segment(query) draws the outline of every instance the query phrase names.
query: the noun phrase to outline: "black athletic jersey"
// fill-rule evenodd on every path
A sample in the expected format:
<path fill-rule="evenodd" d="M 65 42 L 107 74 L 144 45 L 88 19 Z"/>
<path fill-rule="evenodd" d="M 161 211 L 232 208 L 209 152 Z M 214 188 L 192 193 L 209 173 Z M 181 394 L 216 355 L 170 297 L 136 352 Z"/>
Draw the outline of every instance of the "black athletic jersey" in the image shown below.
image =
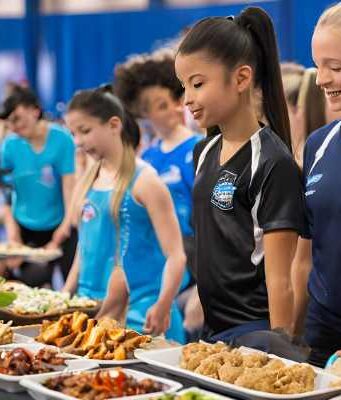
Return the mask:
<path fill-rule="evenodd" d="M 284 143 L 269 127 L 264 127 L 254 134 L 250 139 L 234 156 L 221 166 L 219 161 L 222 144 L 221 136 L 207 139 L 197 145 L 194 151 L 194 160 L 198 169 L 193 191 L 194 201 L 194 223 L 196 243 L 196 253 L 197 281 L 199 292 L 205 315 L 205 323 L 209 330 L 208 336 L 247 322 L 269 318 L 267 293 L 265 281 L 263 241 L 263 234 L 272 230 L 289 229 L 301 233 L 304 229 L 304 197 L 300 171 Z"/>

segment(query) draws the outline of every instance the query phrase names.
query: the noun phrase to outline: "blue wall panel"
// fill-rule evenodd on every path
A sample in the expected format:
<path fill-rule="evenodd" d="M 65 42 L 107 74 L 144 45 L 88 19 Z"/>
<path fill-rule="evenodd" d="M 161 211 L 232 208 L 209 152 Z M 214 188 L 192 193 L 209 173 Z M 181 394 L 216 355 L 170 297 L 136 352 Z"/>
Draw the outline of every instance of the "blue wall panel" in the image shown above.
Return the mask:
<path fill-rule="evenodd" d="M 76 89 L 95 86 L 112 79 L 113 68 L 116 63 L 124 61 L 129 54 L 147 52 L 158 44 L 175 37 L 187 26 L 206 16 L 238 14 L 245 5 L 237 5 L 176 9 L 153 7 L 145 11 L 88 15 L 72 15 L 40 16 L 39 22 L 40 42 L 54 61 L 55 78 L 54 78 L 52 95 L 46 105 L 49 110 L 54 111 L 54 103 L 61 101 L 66 102 Z M 325 8 L 331 4 L 331 0 L 273 0 L 269 1 L 249 2 L 256 6 L 262 6 L 272 17 L 276 28 L 281 56 L 281 60 L 294 60 L 308 66 L 312 65 L 310 46 L 312 32 L 318 17 Z M 23 49 L 25 45 L 24 34 L 25 20 L 3 19 L 0 23 L 0 50 Z M 35 62 L 27 62 L 27 67 L 31 69 Z M 29 70 L 27 76 L 34 76 L 33 72 Z M 26 59 L 28 54 L 26 48 Z"/>

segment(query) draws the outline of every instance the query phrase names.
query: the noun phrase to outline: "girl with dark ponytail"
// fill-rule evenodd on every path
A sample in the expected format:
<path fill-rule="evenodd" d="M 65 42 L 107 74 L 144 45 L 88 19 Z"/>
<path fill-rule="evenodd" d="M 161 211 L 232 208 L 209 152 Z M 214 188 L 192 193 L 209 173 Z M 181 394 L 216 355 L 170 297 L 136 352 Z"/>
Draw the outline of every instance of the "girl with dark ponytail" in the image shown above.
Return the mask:
<path fill-rule="evenodd" d="M 275 33 L 270 17 L 261 8 L 248 8 L 236 17 L 212 17 L 198 22 L 186 35 L 179 47 L 175 62 L 177 75 L 185 90 L 185 102 L 201 128 L 218 127 L 220 134 L 209 137 L 195 148 L 196 176 L 194 191 L 194 219 L 199 293 L 205 314 L 205 335 L 212 340 L 232 340 L 244 333 L 272 328 L 281 328 L 290 333 L 293 314 L 293 298 L 290 267 L 296 246 L 298 234 L 303 230 L 303 196 L 299 170 L 291 155 L 290 128 L 281 77 Z M 262 110 L 269 126 L 264 125 L 258 121 L 259 108 L 258 94 L 262 92 Z"/>
<path fill-rule="evenodd" d="M 97 317 L 109 316 L 118 319 L 126 319 L 127 325 L 133 329 L 158 334 L 165 333 L 167 337 L 181 342 L 185 339 L 180 311 L 173 301 L 178 291 L 184 270 L 185 260 L 181 235 L 170 194 L 153 169 L 135 155 L 135 151 L 139 143 L 139 129 L 137 124 L 124 108 L 119 99 L 106 89 L 84 90 L 76 93 L 70 102 L 64 119 L 75 137 L 75 143 L 96 161 L 75 190 L 72 208 L 72 214 L 78 217 L 79 238 L 77 255 L 63 290 L 104 301 Z"/>

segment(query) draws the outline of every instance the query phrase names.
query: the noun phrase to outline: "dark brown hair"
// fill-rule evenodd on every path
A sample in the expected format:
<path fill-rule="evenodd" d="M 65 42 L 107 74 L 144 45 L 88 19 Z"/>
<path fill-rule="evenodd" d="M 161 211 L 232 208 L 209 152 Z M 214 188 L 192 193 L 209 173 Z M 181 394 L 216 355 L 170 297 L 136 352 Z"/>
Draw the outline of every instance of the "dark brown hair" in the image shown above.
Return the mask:
<path fill-rule="evenodd" d="M 208 55 L 224 64 L 228 69 L 232 69 L 242 63 L 250 65 L 254 71 L 255 86 L 261 89 L 263 102 L 262 106 L 265 117 L 273 131 L 291 148 L 289 117 L 284 95 L 283 86 L 281 77 L 276 37 L 271 19 L 263 9 L 253 7 L 246 8 L 237 18 L 225 17 L 212 17 L 199 21 L 189 32 L 179 46 L 178 53 L 183 54 L 190 54 L 200 51 L 205 51 Z"/>

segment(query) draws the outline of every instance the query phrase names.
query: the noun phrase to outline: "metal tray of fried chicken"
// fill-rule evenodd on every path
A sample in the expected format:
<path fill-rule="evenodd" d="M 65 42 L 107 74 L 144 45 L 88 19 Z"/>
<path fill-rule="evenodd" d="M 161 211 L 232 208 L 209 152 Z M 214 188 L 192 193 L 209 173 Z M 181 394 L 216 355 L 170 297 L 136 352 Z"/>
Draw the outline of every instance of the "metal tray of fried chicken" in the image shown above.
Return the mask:
<path fill-rule="evenodd" d="M 0 389 L 11 393 L 20 392 L 25 390 L 20 384 L 20 380 L 26 377 L 39 375 L 46 377 L 57 372 L 80 371 L 84 371 L 98 367 L 98 363 L 92 360 L 81 359 L 68 354 L 64 354 L 60 350 L 53 347 L 35 343 L 24 343 L 20 344 L 13 344 L 0 346 Z"/>
<path fill-rule="evenodd" d="M 192 379 L 202 386 L 224 394 L 247 400 L 296 400 L 300 399 L 311 400 L 324 400 L 329 399 L 341 393 L 341 385 L 336 376 L 314 368 L 309 365 L 295 362 L 247 348 L 233 349 L 223 343 L 210 344 L 199 342 L 171 349 L 142 352 L 136 352 L 136 357 L 149 364 L 166 369 L 175 374 Z"/>
<path fill-rule="evenodd" d="M 133 330 L 121 327 L 117 321 L 109 318 L 94 319 L 81 312 L 76 312 L 60 317 L 58 321 L 44 321 L 40 328 L 39 334 L 35 337 L 35 341 L 60 348 L 63 352 L 95 360 L 101 365 L 122 365 L 142 362 L 134 357 L 134 351 L 150 343 L 153 339 L 148 335 L 143 335 Z"/>

